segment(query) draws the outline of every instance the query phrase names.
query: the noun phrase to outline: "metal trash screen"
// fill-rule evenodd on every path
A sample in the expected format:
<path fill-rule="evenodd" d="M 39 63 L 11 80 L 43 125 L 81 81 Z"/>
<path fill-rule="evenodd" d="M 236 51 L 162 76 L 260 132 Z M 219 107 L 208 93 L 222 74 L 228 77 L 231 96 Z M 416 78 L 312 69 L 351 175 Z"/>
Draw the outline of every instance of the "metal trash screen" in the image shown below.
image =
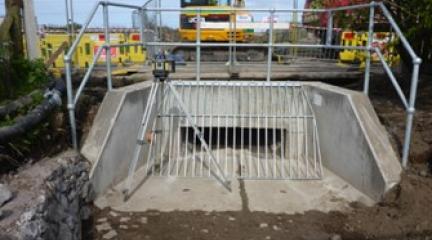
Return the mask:
<path fill-rule="evenodd" d="M 322 179 L 322 168 L 316 122 L 311 106 L 304 90 L 299 84 L 293 83 L 247 82 L 203 82 L 174 81 L 169 83 L 162 83 L 156 97 L 157 106 L 155 110 L 155 114 L 146 134 L 147 145 L 144 152 L 144 166 L 148 175 L 155 176 L 194 177 L 210 177 L 223 171 L 223 175 L 229 178 L 258 179 Z M 171 92 L 167 84 L 171 84 L 181 99 L 190 117 L 191 122 L 178 105 L 179 100 Z M 198 128 L 202 138 L 208 146 L 210 154 L 205 148 L 193 129 L 193 125 Z M 220 168 L 210 160 L 212 154 Z"/>

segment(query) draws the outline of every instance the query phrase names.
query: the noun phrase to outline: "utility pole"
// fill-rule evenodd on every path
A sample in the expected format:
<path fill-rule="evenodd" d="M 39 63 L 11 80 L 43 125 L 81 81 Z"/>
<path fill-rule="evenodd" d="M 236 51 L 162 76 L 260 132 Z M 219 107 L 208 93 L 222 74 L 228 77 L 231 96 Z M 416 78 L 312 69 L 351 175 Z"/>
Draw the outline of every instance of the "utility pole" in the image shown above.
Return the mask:
<path fill-rule="evenodd" d="M 34 4 L 33 0 L 25 0 L 23 2 L 24 26 L 26 43 L 27 51 L 27 57 L 31 60 L 39 58 L 41 54 L 40 51 L 38 44 L 39 41 L 37 33 L 38 24 L 37 23 L 34 8 Z"/>

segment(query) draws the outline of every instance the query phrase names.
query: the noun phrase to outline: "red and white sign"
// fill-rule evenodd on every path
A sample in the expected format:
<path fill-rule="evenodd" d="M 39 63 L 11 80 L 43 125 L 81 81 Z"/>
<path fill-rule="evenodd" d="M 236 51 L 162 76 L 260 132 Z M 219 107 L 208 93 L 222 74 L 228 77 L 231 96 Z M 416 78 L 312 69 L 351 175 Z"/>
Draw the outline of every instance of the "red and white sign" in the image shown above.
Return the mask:
<path fill-rule="evenodd" d="M 110 49 L 111 57 L 113 58 L 117 57 L 117 48 L 112 48 Z M 101 55 L 99 59 L 105 61 L 106 59 L 106 49 L 103 49 Z M 99 46 L 94 46 L 94 55 L 96 55 L 99 49 Z"/>

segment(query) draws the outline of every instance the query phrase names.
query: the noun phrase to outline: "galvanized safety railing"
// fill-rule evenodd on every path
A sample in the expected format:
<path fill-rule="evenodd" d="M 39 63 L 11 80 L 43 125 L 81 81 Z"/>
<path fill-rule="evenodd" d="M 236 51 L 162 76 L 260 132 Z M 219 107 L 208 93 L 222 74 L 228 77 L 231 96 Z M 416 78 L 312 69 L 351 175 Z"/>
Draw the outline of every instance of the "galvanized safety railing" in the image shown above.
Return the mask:
<path fill-rule="evenodd" d="M 271 81 L 273 49 L 278 48 L 330 49 L 339 50 L 353 50 L 366 52 L 364 82 L 363 92 L 368 95 L 371 75 L 371 53 L 376 53 L 384 69 L 402 102 L 407 112 L 407 120 L 402 157 L 403 166 L 407 167 L 411 141 L 416 99 L 419 79 L 419 72 L 422 61 L 417 55 L 400 29 L 387 8 L 382 2 L 373 2 L 366 4 L 326 9 L 247 9 L 248 12 L 257 13 L 269 13 L 271 19 L 268 24 L 268 43 L 247 43 L 231 41 L 225 43 L 205 42 L 201 41 L 201 14 L 207 10 L 215 10 L 210 8 L 183 9 L 177 8 L 161 8 L 160 0 L 149 0 L 142 6 L 102 1 L 96 4 L 80 32 L 65 57 L 65 68 L 67 84 L 68 106 L 72 136 L 73 148 L 78 149 L 77 132 L 75 120 L 75 107 L 81 94 L 90 78 L 91 74 L 101 54 L 106 50 L 107 90 L 112 90 L 111 56 L 109 52 L 111 48 L 131 46 L 141 46 L 147 49 L 163 48 L 183 46 L 196 48 L 196 80 L 201 81 L 201 47 L 230 47 L 230 55 L 233 48 L 248 48 L 255 47 L 268 49 L 267 60 L 267 81 Z M 282 14 L 295 13 L 305 13 L 326 14 L 328 18 L 325 43 L 317 44 L 275 43 L 273 35 L 274 31 L 274 17 L 276 13 Z M 402 45 L 412 58 L 413 68 L 409 97 L 405 95 L 395 76 L 380 49 L 372 46 L 376 12 L 379 9 L 394 30 Z M 84 33 L 100 7 L 102 7 L 105 33 L 105 43 L 97 52 L 83 79 L 75 94 L 73 93 L 72 78 L 72 64 L 71 60 Z M 334 26 L 333 22 L 335 14 L 340 11 L 349 11 L 369 8 L 368 42 L 366 46 L 356 46 L 336 45 L 332 44 Z M 140 20 L 140 30 L 141 42 L 137 43 L 115 44 L 110 43 L 109 18 L 108 7 L 116 7 L 134 10 L 139 12 Z M 196 28 L 196 42 L 167 42 L 161 41 L 159 30 L 162 26 L 161 13 L 168 12 L 195 12 L 197 17 Z M 160 18 L 149 25 L 146 17 L 151 12 Z M 230 31 L 236 31 L 236 24 L 230 24 Z M 229 9 L 233 14 L 244 9 Z M 149 7 L 152 3 L 156 7 Z"/>

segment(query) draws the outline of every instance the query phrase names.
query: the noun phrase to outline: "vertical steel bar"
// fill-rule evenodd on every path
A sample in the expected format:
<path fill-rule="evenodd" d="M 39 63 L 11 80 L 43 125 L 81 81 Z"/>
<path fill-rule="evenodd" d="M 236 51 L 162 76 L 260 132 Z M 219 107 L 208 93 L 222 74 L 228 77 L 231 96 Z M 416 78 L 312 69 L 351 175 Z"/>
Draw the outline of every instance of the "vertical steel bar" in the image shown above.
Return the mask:
<path fill-rule="evenodd" d="M 296 128 L 297 126 L 296 133 L 297 138 L 296 145 L 297 151 L 296 151 L 297 169 L 297 178 L 301 177 L 300 176 L 300 109 L 299 111 L 300 107 L 299 96 L 298 89 L 297 87 L 295 88 L 297 91 L 297 96 L 294 101 L 297 103 L 296 106 L 296 114 L 295 112 L 296 120 Z"/>
<path fill-rule="evenodd" d="M 211 92 L 211 96 L 210 101 L 211 107 L 210 105 L 209 124 L 209 138 L 208 143 L 209 141 L 209 148 L 211 152 L 213 148 L 212 144 L 214 142 L 212 141 L 213 137 L 213 132 L 212 130 L 213 126 L 213 122 L 214 104 L 215 99 L 214 96 L 214 85 L 212 85 L 210 86 Z M 211 172 L 212 164 L 210 161 L 208 166 L 209 170 L 209 177 L 211 176 Z M 206 125 L 203 125 L 203 133 L 204 135 Z M 221 174 L 223 173 L 219 173 L 217 174 Z M 218 161 L 218 159 L 215 160 Z M 207 99 L 206 97 L 205 99 Z"/>
<path fill-rule="evenodd" d="M 223 106 L 220 101 L 221 99 L 221 83 L 217 84 L 218 88 L 217 101 L 217 138 L 217 144 L 216 148 L 217 152 L 217 161 L 219 165 L 221 163 L 220 152 L 220 140 L 221 136 L 220 131 L 221 126 L 220 125 L 220 117 L 222 113 L 220 111 L 221 107 Z M 225 171 L 226 173 L 226 168 Z"/>
<path fill-rule="evenodd" d="M 269 23 L 270 27 L 269 32 L 268 47 L 267 72 L 267 81 L 271 81 L 272 65 L 272 51 L 273 39 L 274 21 L 274 15 L 275 11 L 274 9 L 270 11 L 270 18 Z"/>
<path fill-rule="evenodd" d="M 169 126 L 170 126 L 168 130 L 169 143 L 168 150 L 168 176 L 171 176 L 171 167 L 172 157 L 171 150 L 173 147 L 173 137 L 174 139 L 173 133 L 174 131 L 173 126 L 174 128 L 173 119 L 173 114 L 171 110 L 172 109 L 171 105 L 172 106 L 171 96 L 169 96 L 168 99 L 168 109 L 167 109 L 169 113 Z"/>
<path fill-rule="evenodd" d="M 245 103 L 243 99 L 244 99 L 245 96 L 242 96 L 242 91 L 243 89 L 241 85 L 239 88 L 239 105 L 240 125 L 240 131 L 241 129 L 240 136 L 240 167 L 239 172 L 241 177 L 244 177 L 244 174 L 242 170 L 244 165 L 243 159 L 244 157 L 244 119 L 245 113 L 242 111 L 244 111 L 244 107 L 241 106 Z"/>
<path fill-rule="evenodd" d="M 366 53 L 366 61 L 364 81 L 364 87 L 363 91 L 366 96 L 369 92 L 370 79 L 371 61 L 371 55 L 372 45 L 374 30 L 374 25 L 375 5 L 373 1 L 370 6 L 369 24 L 368 33 L 368 38 L 367 47 L 368 49 Z"/>
<path fill-rule="evenodd" d="M 189 153 L 188 144 L 189 146 L 189 125 L 192 124 L 186 117 L 182 115 L 182 118 L 185 120 L 186 124 L 186 131 L 185 149 L 185 157 L 183 161 L 184 171 L 184 175 L 186 178 L 187 174 Z M 192 176 L 194 176 L 195 172 L 193 167 L 192 166 L 195 166 L 194 160 L 192 160 L 191 168 L 192 168 Z M 194 139 L 193 142 L 193 146 L 192 155 L 192 159 L 195 155 L 195 152 L 194 154 L 195 149 L 194 147 L 196 143 Z M 190 108 L 192 112 L 192 97 L 189 98 L 190 102 Z M 190 86 L 190 96 L 192 96 L 192 86 Z M 196 117 L 197 113 L 195 113 L 195 122 L 197 122 L 197 121 Z M 197 98 L 198 100 L 198 95 Z"/>
<path fill-rule="evenodd" d="M 249 133 L 248 131 L 249 140 L 248 138 L 249 144 L 249 162 L 248 177 L 251 177 L 252 175 L 252 166 L 253 162 L 252 157 L 252 153 L 253 149 L 252 148 L 252 135 L 253 123 L 252 118 L 249 118 Z M 251 85 L 249 85 L 248 92 L 248 114 L 253 115 L 257 112 L 255 108 L 254 110 L 254 106 L 256 107 L 257 105 L 253 105 L 251 104 L 252 102 L 251 98 L 253 98 L 253 93 Z"/>
<path fill-rule="evenodd" d="M 269 112 L 266 112 L 266 114 L 263 110 L 263 114 L 265 114 L 264 118 L 265 122 L 265 160 L 265 177 L 267 177 L 269 176 L 268 171 L 269 170 L 268 151 L 269 146 L 268 139 L 269 132 L 268 129 L 268 123 L 269 119 L 268 118 Z M 261 110 L 267 109 L 269 108 L 268 105 L 268 101 Z M 263 92 L 266 93 L 267 88 L 264 85 L 263 90 Z M 266 103 L 267 99 L 264 94 L 263 102 Z M 269 96 L 270 98 L 270 95 Z"/>
<path fill-rule="evenodd" d="M 420 65 L 422 61 L 422 60 L 418 58 L 413 60 L 414 67 L 413 71 L 412 78 L 410 93 L 410 97 L 409 108 L 407 111 L 407 122 L 406 127 L 404 144 L 403 149 L 402 164 L 405 168 L 408 166 L 409 158 L 410 147 L 412 135 L 412 131 L 415 111 L 415 106 L 417 94 L 419 78 Z"/>
<path fill-rule="evenodd" d="M 107 77 L 107 85 L 108 91 L 112 91 L 112 80 L 111 59 L 111 51 L 110 40 L 109 19 L 109 14 L 108 1 L 103 2 L 103 19 L 105 43 L 106 61 Z"/>
<path fill-rule="evenodd" d="M 200 75 L 201 73 L 201 9 L 198 9 L 197 15 L 196 32 L 197 36 L 196 37 L 196 81 L 200 81 L 201 77 Z"/>
<path fill-rule="evenodd" d="M 258 111 L 257 114 L 257 154 L 257 175 L 258 179 L 261 175 L 260 176 L 261 170 L 260 172 L 261 167 L 261 163 L 260 150 L 261 146 L 260 135 L 261 130 L 260 125 L 262 111 Z M 258 84 L 256 87 L 256 101 L 255 106 L 258 106 L 258 101 L 260 93 L 260 87 Z M 262 110 L 264 108 L 258 108 Z M 261 99 L 263 99 L 262 97 Z"/>
<path fill-rule="evenodd" d="M 273 140 L 272 144 L 273 148 L 273 177 L 276 178 L 277 176 L 277 154 L 276 150 L 277 148 L 276 135 L 276 131 L 277 117 L 276 119 L 277 113 L 277 109 L 278 108 L 274 109 L 275 106 L 273 94 L 274 95 L 273 89 L 274 90 L 275 90 L 274 87 L 270 86 L 269 88 L 271 103 L 270 107 L 271 113 L 270 113 L 273 117 Z"/>
<path fill-rule="evenodd" d="M 285 133 L 284 124 L 284 113 L 285 105 L 282 97 L 281 96 L 281 91 L 283 92 L 284 89 L 281 85 L 278 90 L 279 108 L 278 112 L 280 116 L 279 122 L 278 126 L 279 124 L 281 133 L 280 131 L 281 157 L 280 169 L 281 175 L 279 175 L 283 178 L 285 178 L 285 158 L 284 153 L 285 149 L 285 144 L 284 131 Z"/>
<path fill-rule="evenodd" d="M 202 109 L 200 109 L 201 113 L 200 112 L 201 116 L 200 116 L 202 121 L 201 130 L 202 135 L 204 131 L 205 121 L 206 120 L 205 113 L 206 106 L 205 105 L 207 101 L 202 103 Z M 200 147 L 201 158 L 200 175 L 202 178 L 203 176 L 204 164 L 205 154 L 203 150 L 203 147 L 204 145 L 202 141 Z M 206 86 L 202 85 L 203 96 L 204 94 L 203 98 L 200 98 L 200 100 L 205 99 L 207 99 L 207 91 Z M 208 167 L 211 168 L 211 164 L 209 163 Z M 198 122 L 195 123 L 198 124 Z M 198 128 L 200 127 L 198 126 L 197 126 Z"/>
<path fill-rule="evenodd" d="M 78 147 L 77 132 L 75 114 L 75 108 L 72 84 L 71 60 L 70 58 L 69 58 L 65 58 L 65 71 L 66 75 L 67 93 L 67 98 L 68 104 L 67 106 L 69 114 L 69 119 L 71 127 L 72 142 L 73 148 L 77 151 L 78 151 Z"/>
<path fill-rule="evenodd" d="M 233 116 L 232 120 L 233 126 L 232 124 L 233 134 L 233 146 L 232 150 L 233 162 L 233 174 L 236 174 L 237 160 L 236 153 L 237 153 L 236 149 L 237 139 L 236 133 L 237 127 L 237 120 L 234 116 L 236 115 L 235 109 L 238 109 L 236 105 L 235 107 L 237 108 L 233 108 L 233 111 L 232 116 Z M 235 85 L 233 85 L 232 103 L 239 103 L 237 102 L 235 97 L 236 95 L 236 90 L 237 86 Z M 240 177 L 240 175 L 237 176 Z"/>
<path fill-rule="evenodd" d="M 227 110 L 223 111 L 222 112 L 224 113 L 225 117 L 225 172 L 228 173 L 228 132 L 229 128 L 228 123 L 228 115 L 229 111 Z M 231 90 L 227 87 L 224 87 L 225 90 L 226 88 L 227 94 L 231 93 L 228 91 Z M 224 102 L 225 102 L 228 97 L 226 98 L 224 98 Z M 234 175 L 230 174 L 232 175 L 230 176 L 236 176 Z"/>

